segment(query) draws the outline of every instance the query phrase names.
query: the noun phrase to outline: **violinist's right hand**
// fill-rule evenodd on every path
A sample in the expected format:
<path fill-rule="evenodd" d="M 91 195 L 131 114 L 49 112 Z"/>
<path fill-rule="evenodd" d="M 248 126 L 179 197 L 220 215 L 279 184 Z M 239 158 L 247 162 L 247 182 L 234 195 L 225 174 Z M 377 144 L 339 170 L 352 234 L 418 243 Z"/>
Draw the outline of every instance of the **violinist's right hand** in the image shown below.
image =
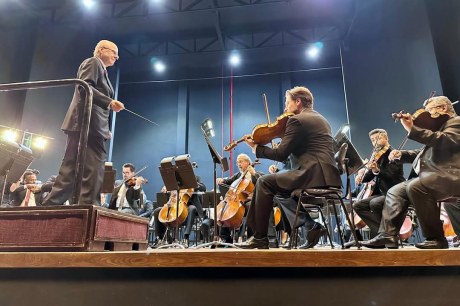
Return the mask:
<path fill-rule="evenodd" d="M 224 180 L 223 178 L 217 178 L 216 181 L 217 185 L 219 185 L 223 184 Z"/>
<path fill-rule="evenodd" d="M 392 150 L 389 155 L 388 157 L 389 161 L 400 160 L 400 159 L 402 155 L 402 154 L 400 150 Z"/>
<path fill-rule="evenodd" d="M 161 193 L 166 193 L 167 191 L 166 186 L 163 186 L 161 189 Z"/>
<path fill-rule="evenodd" d="M 123 103 L 117 100 L 112 100 L 110 104 L 110 107 L 113 111 L 118 112 L 124 109 L 125 108 Z"/>

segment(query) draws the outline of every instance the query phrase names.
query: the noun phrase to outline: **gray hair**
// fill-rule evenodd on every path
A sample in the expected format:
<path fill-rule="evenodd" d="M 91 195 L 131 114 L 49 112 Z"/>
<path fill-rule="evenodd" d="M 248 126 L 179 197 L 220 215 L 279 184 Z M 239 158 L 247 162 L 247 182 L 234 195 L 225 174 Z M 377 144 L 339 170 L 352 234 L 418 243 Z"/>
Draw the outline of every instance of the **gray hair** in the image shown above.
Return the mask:
<path fill-rule="evenodd" d="M 445 96 L 437 96 L 428 99 L 424 101 L 423 106 L 426 107 L 426 105 L 431 104 L 429 103 L 434 103 L 433 107 L 434 106 L 446 106 L 447 108 L 447 113 L 451 116 L 456 116 L 456 113 L 451 101 Z"/>

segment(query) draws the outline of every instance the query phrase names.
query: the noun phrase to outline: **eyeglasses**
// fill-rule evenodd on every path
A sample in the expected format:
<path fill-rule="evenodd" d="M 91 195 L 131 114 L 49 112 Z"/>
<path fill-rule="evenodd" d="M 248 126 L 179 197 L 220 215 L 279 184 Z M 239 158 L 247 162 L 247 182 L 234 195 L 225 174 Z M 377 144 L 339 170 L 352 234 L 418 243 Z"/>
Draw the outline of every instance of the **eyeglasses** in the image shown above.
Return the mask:
<path fill-rule="evenodd" d="M 110 48 L 106 47 L 102 47 L 102 49 L 106 49 L 112 51 L 112 52 L 115 56 L 117 60 L 119 59 L 118 52 Z"/>

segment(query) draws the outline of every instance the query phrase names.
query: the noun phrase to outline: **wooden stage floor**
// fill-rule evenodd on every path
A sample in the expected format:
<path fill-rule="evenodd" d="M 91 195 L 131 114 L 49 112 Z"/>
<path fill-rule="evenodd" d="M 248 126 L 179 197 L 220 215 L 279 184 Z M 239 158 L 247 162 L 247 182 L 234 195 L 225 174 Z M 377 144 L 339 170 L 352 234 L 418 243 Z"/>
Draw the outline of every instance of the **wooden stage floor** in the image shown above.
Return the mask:
<path fill-rule="evenodd" d="M 413 247 L 406 247 L 395 250 L 378 250 L 353 248 L 344 250 L 324 247 L 307 250 L 291 250 L 281 249 L 259 250 L 246 250 L 231 248 L 205 249 L 150 249 L 146 251 L 139 251 L 117 252 L 112 251 L 96 252 L 0 252 L 0 268 L 156 268 L 205 268 L 209 267 L 232 268 L 244 267 L 257 268 L 281 268 L 300 267 L 304 268 L 361 267 L 399 267 L 460 266 L 460 248 L 453 248 L 445 250 L 420 250 Z"/>

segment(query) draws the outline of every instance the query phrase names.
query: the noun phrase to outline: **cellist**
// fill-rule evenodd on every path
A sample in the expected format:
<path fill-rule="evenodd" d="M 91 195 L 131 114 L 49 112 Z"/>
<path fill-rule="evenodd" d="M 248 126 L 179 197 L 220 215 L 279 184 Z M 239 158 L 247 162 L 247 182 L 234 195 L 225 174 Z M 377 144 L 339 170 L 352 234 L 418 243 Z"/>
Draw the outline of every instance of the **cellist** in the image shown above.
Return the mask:
<path fill-rule="evenodd" d="M 252 162 L 250 158 L 247 154 L 242 153 L 237 156 L 237 161 L 236 163 L 239 171 L 232 176 L 227 178 L 217 178 L 216 182 L 219 186 L 220 189 L 228 188 L 234 182 L 240 178 L 243 173 L 247 172 L 251 177 L 252 182 L 255 186 L 257 179 L 263 174 L 256 171 L 253 166 L 251 166 Z M 231 236 L 230 229 L 228 228 L 222 227 L 220 233 L 220 237 L 223 242 L 229 243 L 233 243 L 233 240 Z M 250 201 L 244 203 L 246 211 L 245 214 L 246 215 L 249 208 Z M 249 238 L 252 234 L 251 230 L 248 228 L 248 236 Z"/>
<path fill-rule="evenodd" d="M 328 186 L 341 187 L 340 175 L 334 158 L 332 133 L 328 121 L 320 114 L 313 110 L 313 96 L 308 88 L 302 87 L 295 87 L 285 92 L 285 112 L 295 113 L 287 121 L 286 128 L 280 144 L 276 149 L 254 143 L 250 137 L 246 137 L 245 141 L 253 150 L 258 158 L 265 158 L 277 161 L 284 161 L 289 157 L 291 164 L 290 170 L 264 175 L 257 180 L 251 205 L 247 218 L 248 226 L 253 229 L 254 235 L 247 242 L 237 245 L 242 248 L 259 249 L 269 249 L 269 240 L 267 236 L 269 219 L 272 212 L 274 196 L 278 194 L 289 194 L 294 190 L 299 188 L 322 187 Z M 306 224 L 309 231 L 307 235 L 309 242 L 305 247 L 310 247 L 316 244 L 325 230 L 321 224 L 315 222 L 310 218 Z"/>
<path fill-rule="evenodd" d="M 366 170 L 361 178 L 357 177 L 357 184 L 365 184 L 364 188 L 360 194 L 369 196 L 362 196 L 354 203 L 353 208 L 360 218 L 369 226 L 370 232 L 370 238 L 375 237 L 378 233 L 385 197 L 388 189 L 405 180 L 403 170 L 403 165 L 400 163 L 389 163 L 388 156 L 393 149 L 390 145 L 387 132 L 383 129 L 374 129 L 369 132 L 369 137 L 373 147 L 373 153 L 367 165 Z"/>

